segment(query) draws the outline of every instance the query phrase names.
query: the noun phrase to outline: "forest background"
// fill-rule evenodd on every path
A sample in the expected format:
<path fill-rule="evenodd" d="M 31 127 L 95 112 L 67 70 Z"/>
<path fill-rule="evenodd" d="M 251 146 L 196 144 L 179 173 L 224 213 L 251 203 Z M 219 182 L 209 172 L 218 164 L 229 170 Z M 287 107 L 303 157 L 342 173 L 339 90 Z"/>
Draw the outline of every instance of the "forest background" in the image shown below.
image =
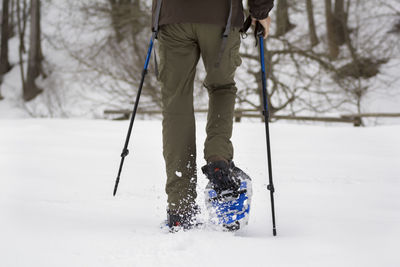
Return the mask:
<path fill-rule="evenodd" d="M 151 0 L 98 0 L 94 1 L 24 0 L 3 0 L 1 15 L 0 99 L 0 117 L 52 117 L 65 118 L 76 117 L 113 119 L 126 118 L 136 95 L 151 33 Z M 271 117 L 335 117 L 353 120 L 355 115 L 369 113 L 399 113 L 398 105 L 400 98 L 400 2 L 396 0 L 389 1 L 377 0 L 343 0 L 305 1 L 277 0 L 271 16 L 273 20 L 271 34 L 267 41 L 265 54 Z M 250 120 L 259 120 L 262 100 L 260 85 L 260 69 L 258 51 L 253 37 L 250 32 L 248 37 L 243 39 L 241 48 L 242 64 L 237 73 L 236 78 L 239 90 L 236 107 L 239 121 L 242 115 Z M 140 105 L 140 113 L 143 118 L 159 118 L 161 109 L 160 90 L 153 60 L 146 80 Z M 200 112 L 207 110 L 207 94 L 202 84 L 205 75 L 203 65 L 199 63 L 195 84 L 195 109 Z M 398 123 L 399 119 L 362 118 L 361 125 L 384 123 Z"/>

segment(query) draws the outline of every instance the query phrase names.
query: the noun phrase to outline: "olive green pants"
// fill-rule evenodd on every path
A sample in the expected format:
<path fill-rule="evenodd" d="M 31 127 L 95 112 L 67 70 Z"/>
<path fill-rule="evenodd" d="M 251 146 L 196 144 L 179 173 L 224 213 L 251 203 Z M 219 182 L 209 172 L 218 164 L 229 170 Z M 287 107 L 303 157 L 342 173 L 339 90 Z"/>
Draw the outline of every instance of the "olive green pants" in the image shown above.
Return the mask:
<path fill-rule="evenodd" d="M 207 136 L 204 146 L 204 156 L 206 160 L 215 155 L 229 160 L 233 159 L 233 147 L 231 142 L 234 108 L 237 88 L 235 86 L 234 76 L 236 68 L 242 63 L 239 55 L 240 39 L 239 29 L 233 28 L 228 38 L 226 47 L 222 56 L 219 67 L 215 67 L 221 46 L 223 27 L 215 25 L 184 23 L 183 24 L 171 24 L 161 26 L 158 37 L 159 43 L 160 67 L 159 79 L 162 87 L 163 121 L 163 154 L 165 159 L 167 175 L 166 192 L 168 196 L 169 209 L 183 212 L 190 209 L 195 202 L 197 177 L 196 172 L 196 157 L 195 124 L 193 101 L 194 82 L 196 67 L 201 55 L 206 71 L 206 76 L 204 83 L 209 95 L 209 105 L 206 130 Z"/>

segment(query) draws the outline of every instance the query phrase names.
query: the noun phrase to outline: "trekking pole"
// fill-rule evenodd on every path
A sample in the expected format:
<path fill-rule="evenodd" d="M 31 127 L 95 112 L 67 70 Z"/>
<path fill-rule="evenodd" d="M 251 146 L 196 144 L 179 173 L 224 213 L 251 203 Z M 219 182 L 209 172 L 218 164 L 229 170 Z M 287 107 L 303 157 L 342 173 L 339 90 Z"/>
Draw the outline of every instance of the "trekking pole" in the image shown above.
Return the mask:
<path fill-rule="evenodd" d="M 255 33 L 256 39 L 258 39 L 260 52 L 260 60 L 262 72 L 262 82 L 263 104 L 263 112 L 265 124 L 267 150 L 268 162 L 269 184 L 267 188 L 270 192 L 271 206 L 272 216 L 273 230 L 273 234 L 275 237 L 277 233 L 276 228 L 275 216 L 274 197 L 274 193 L 275 191 L 273 183 L 272 171 L 271 150 L 270 145 L 269 122 L 269 116 L 268 101 L 267 88 L 266 73 L 265 69 L 264 48 L 264 29 L 262 25 L 258 21 L 256 22 Z"/>
<path fill-rule="evenodd" d="M 118 172 L 118 175 L 116 179 L 113 194 L 114 197 L 117 191 L 124 162 L 125 158 L 129 153 L 128 147 L 133 126 L 142 90 L 146 74 L 147 74 L 148 67 L 152 52 L 155 39 L 157 38 L 158 30 L 159 15 L 160 13 L 162 0 L 158 0 L 157 5 L 154 27 L 147 54 L 144 66 L 142 73 L 141 79 L 137 95 L 132 114 L 124 146 L 123 150 L 121 154 L 121 159 Z"/>

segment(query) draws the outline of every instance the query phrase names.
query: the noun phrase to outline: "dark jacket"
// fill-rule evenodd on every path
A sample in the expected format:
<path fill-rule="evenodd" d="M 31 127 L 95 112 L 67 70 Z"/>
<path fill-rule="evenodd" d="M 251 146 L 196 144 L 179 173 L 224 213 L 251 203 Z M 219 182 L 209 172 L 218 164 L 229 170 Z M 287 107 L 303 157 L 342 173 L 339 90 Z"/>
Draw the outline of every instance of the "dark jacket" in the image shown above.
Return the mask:
<path fill-rule="evenodd" d="M 175 23 L 200 23 L 221 25 L 225 26 L 229 15 L 230 3 L 231 0 L 163 0 L 160 17 L 159 25 Z M 263 19 L 267 18 L 274 4 L 274 0 L 247 0 L 250 8 L 250 14 L 257 19 Z M 242 0 L 232 0 L 232 26 L 241 28 L 243 24 L 244 18 Z M 157 0 L 153 0 L 153 24 L 156 8 Z"/>

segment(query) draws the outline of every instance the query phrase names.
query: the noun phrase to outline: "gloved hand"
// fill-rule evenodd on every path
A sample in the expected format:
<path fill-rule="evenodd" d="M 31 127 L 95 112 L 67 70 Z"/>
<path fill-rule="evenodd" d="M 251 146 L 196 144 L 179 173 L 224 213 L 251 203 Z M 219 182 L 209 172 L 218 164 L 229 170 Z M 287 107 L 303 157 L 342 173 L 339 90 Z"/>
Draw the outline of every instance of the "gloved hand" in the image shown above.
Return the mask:
<path fill-rule="evenodd" d="M 269 33 L 270 26 L 271 22 L 271 18 L 269 17 L 266 18 L 261 20 L 258 20 L 254 18 L 252 18 L 252 24 L 255 25 L 256 25 L 256 22 L 259 22 L 264 29 L 264 34 L 263 36 L 265 40 L 268 37 Z"/>

